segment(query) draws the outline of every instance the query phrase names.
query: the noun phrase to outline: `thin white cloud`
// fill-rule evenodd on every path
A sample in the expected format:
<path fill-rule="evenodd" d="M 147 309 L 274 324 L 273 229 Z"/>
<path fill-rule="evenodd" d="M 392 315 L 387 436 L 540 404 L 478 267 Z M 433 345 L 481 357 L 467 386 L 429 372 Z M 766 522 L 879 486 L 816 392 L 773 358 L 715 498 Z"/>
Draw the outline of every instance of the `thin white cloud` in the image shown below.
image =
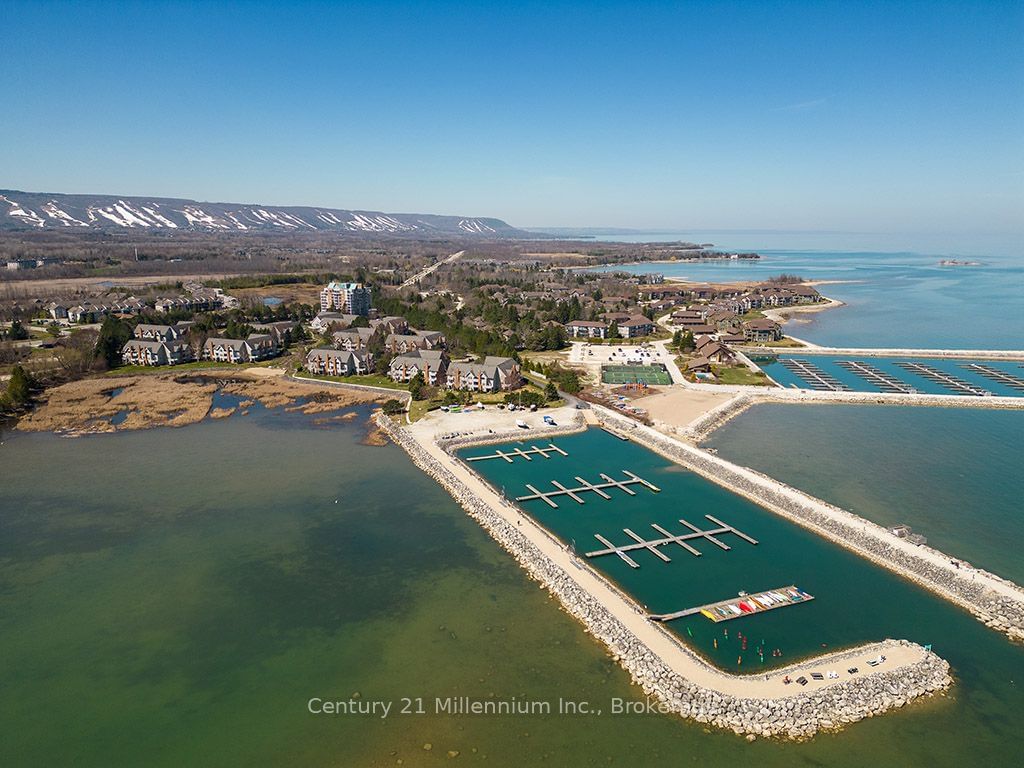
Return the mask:
<path fill-rule="evenodd" d="M 827 103 L 828 98 L 820 98 L 809 100 L 772 108 L 770 111 L 775 112 L 785 112 L 804 111 L 812 109 Z"/>

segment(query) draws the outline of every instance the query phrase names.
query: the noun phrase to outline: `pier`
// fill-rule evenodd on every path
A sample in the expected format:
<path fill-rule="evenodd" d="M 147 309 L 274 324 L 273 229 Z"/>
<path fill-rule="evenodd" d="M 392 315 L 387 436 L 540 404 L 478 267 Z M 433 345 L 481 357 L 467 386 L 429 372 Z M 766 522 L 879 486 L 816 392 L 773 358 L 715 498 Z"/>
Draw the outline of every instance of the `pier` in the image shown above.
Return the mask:
<path fill-rule="evenodd" d="M 985 390 L 978 388 L 959 378 L 946 373 L 932 366 L 914 362 L 907 362 L 897 361 L 895 365 L 939 384 L 951 391 L 961 394 L 976 396 L 983 396 L 992 394 Z"/>
<path fill-rule="evenodd" d="M 665 622 L 693 615 L 700 614 L 716 623 L 754 614 L 811 601 L 814 597 L 793 585 L 772 590 L 768 590 L 750 595 L 743 595 L 733 598 L 666 614 L 649 614 L 648 618 L 654 621 Z"/>
<path fill-rule="evenodd" d="M 987 378 L 1002 384 L 1024 394 L 1024 379 L 988 365 L 973 363 L 961 365 L 962 369 L 963 368 L 977 373 Z"/>
<path fill-rule="evenodd" d="M 522 502 L 540 499 L 553 508 L 559 507 L 552 499 L 559 496 L 567 496 L 580 504 L 585 504 L 584 500 L 579 494 L 586 492 L 592 492 L 606 500 L 612 500 L 611 496 L 603 491 L 607 489 L 616 488 L 631 496 L 637 495 L 630 485 L 641 485 L 655 492 L 660 492 L 660 489 L 648 481 L 626 470 L 621 471 L 628 478 L 624 480 L 616 480 L 606 474 L 600 474 L 603 483 L 592 483 L 578 476 L 574 478 L 580 485 L 570 489 L 557 481 L 552 480 L 551 484 L 557 489 L 553 491 L 541 491 L 532 485 L 526 483 L 526 487 L 532 494 L 516 497 L 515 502 Z"/>
<path fill-rule="evenodd" d="M 615 437 L 623 441 L 628 441 L 628 437 L 602 424 L 599 426 L 602 430 Z"/>
<path fill-rule="evenodd" d="M 811 389 L 818 390 L 849 391 L 850 387 L 836 379 L 813 363 L 795 358 L 780 358 L 779 362 L 790 371 L 800 376 Z"/>
<path fill-rule="evenodd" d="M 857 361 L 839 360 L 836 364 L 851 372 L 856 374 L 870 383 L 876 386 L 883 392 L 897 392 L 909 394 L 916 393 L 916 389 L 882 371 L 873 365 Z"/>
<path fill-rule="evenodd" d="M 671 562 L 670 558 L 657 548 L 669 544 L 676 544 L 694 556 L 699 557 L 703 554 L 687 542 L 692 540 L 703 539 L 726 551 L 731 550 L 730 546 L 718 539 L 718 535 L 733 534 L 753 545 L 759 544 L 756 540 L 732 526 L 706 513 L 704 517 L 719 527 L 703 530 L 683 519 L 678 521 L 690 531 L 682 534 L 673 534 L 656 523 L 650 526 L 662 535 L 658 538 L 645 539 L 629 529 L 624 528 L 623 532 L 632 539 L 633 543 L 617 546 L 599 534 L 595 534 L 595 538 L 607 548 L 584 553 L 586 557 L 590 558 L 614 554 L 635 569 L 641 566 L 626 553 L 646 549 L 664 562 Z"/>
<path fill-rule="evenodd" d="M 519 448 L 507 453 L 503 451 L 499 450 L 492 454 L 483 455 L 471 457 L 467 457 L 466 461 L 471 462 L 495 459 L 503 459 L 509 463 L 513 463 L 513 457 L 517 456 L 521 457 L 527 461 L 532 461 L 531 455 L 539 455 L 546 459 L 550 458 L 550 454 L 558 454 L 562 456 L 569 456 L 567 452 L 550 442 L 546 448 L 542 448 L 532 445 L 529 449 L 525 450 Z"/>

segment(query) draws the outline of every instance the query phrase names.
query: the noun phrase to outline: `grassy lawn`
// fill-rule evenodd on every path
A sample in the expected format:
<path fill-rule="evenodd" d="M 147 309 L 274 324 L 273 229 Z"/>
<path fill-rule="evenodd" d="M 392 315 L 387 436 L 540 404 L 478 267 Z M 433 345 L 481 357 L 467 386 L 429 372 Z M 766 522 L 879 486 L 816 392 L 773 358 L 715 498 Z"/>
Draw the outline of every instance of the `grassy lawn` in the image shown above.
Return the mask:
<path fill-rule="evenodd" d="M 436 398 L 431 400 L 412 401 L 410 405 L 409 412 L 410 420 L 414 422 L 424 417 L 429 411 L 439 407 L 441 400 Z"/>
<path fill-rule="evenodd" d="M 764 313 L 760 310 L 756 309 L 751 309 L 745 313 L 740 316 L 740 320 L 746 321 L 763 318 L 765 317 Z"/>
<path fill-rule="evenodd" d="M 791 347 L 804 347 L 802 343 L 788 337 L 784 337 L 781 340 L 761 343 L 761 346 L 772 347 L 784 347 L 782 348 Z"/>
<path fill-rule="evenodd" d="M 397 383 L 385 375 L 377 374 L 367 374 L 365 375 L 354 375 L 337 379 L 348 383 L 352 383 L 370 386 L 374 386 L 408 392 L 408 386 L 403 383 Z"/>
<path fill-rule="evenodd" d="M 351 384 L 356 384 L 368 386 L 372 386 L 395 390 L 399 392 L 407 393 L 408 389 L 405 384 L 397 383 L 386 376 L 378 374 L 354 375 L 344 377 L 314 374 L 304 371 L 300 371 L 299 375 L 305 378 Z"/>
<path fill-rule="evenodd" d="M 712 365 L 711 369 L 719 384 L 741 385 L 772 386 L 763 371 L 754 372 L 745 366 L 726 366 Z"/>

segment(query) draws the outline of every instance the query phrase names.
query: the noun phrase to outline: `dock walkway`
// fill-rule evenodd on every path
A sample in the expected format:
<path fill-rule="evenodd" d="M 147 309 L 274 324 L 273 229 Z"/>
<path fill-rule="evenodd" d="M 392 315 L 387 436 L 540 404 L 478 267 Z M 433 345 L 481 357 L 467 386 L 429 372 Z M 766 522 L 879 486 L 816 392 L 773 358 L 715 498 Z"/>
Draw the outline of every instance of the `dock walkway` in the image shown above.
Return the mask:
<path fill-rule="evenodd" d="M 719 527 L 703 530 L 683 519 L 678 521 L 691 531 L 683 534 L 673 534 L 657 524 L 650 524 L 663 537 L 646 540 L 626 527 L 622 531 L 635 542 L 619 546 L 614 544 L 598 533 L 593 536 L 607 548 L 584 553 L 587 558 L 591 558 L 614 554 L 633 568 L 640 568 L 639 564 L 625 553 L 643 549 L 647 550 L 666 563 L 672 560 L 657 547 L 675 543 L 696 557 L 700 557 L 702 553 L 690 545 L 689 540 L 703 539 L 728 552 L 732 548 L 718 539 L 718 535 L 733 534 L 756 546 L 758 541 L 732 526 L 706 513 L 705 517 Z"/>
<path fill-rule="evenodd" d="M 550 458 L 550 454 L 556 453 L 562 456 L 569 456 L 567 452 L 550 442 L 546 448 L 541 448 L 535 445 L 531 445 L 529 449 L 525 450 L 518 447 L 507 453 L 497 448 L 495 453 L 470 457 L 466 457 L 466 461 L 471 462 L 494 459 L 503 459 L 509 463 L 513 463 L 513 457 L 518 456 L 528 461 L 532 461 L 531 455 L 539 455 L 546 459 Z"/>
<path fill-rule="evenodd" d="M 815 598 L 794 585 L 748 595 L 744 595 L 667 614 L 652 614 L 647 617 L 654 621 L 665 622 L 692 615 L 701 614 L 716 623 L 754 614 L 811 601 Z"/>
<path fill-rule="evenodd" d="M 558 508 L 558 504 L 551 500 L 555 497 L 566 495 L 580 504 L 585 504 L 584 500 L 579 494 L 586 492 L 593 492 L 606 500 L 612 500 L 611 496 L 603 489 L 616 488 L 631 496 L 637 495 L 629 486 L 638 484 L 646 487 L 655 492 L 660 492 L 660 489 L 648 481 L 627 470 L 621 470 L 623 474 L 627 476 L 627 480 L 616 480 L 606 474 L 599 474 L 604 483 L 592 483 L 578 476 L 574 478 L 580 485 L 574 488 L 568 488 L 557 481 L 551 481 L 557 490 L 551 491 L 541 491 L 532 485 L 526 483 L 526 487 L 532 494 L 516 497 L 515 502 L 522 502 L 540 499 L 553 508 Z"/>

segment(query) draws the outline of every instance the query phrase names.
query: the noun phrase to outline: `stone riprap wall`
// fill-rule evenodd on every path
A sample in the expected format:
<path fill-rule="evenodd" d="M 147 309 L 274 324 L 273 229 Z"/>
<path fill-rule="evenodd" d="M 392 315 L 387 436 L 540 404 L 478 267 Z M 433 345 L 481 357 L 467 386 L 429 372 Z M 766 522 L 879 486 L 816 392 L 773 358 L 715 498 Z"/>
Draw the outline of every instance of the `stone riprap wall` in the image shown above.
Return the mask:
<path fill-rule="evenodd" d="M 404 449 L 419 468 L 440 483 L 467 512 L 517 560 L 530 577 L 539 582 L 560 600 L 566 611 L 584 624 L 585 630 L 606 645 L 617 662 L 625 668 L 645 693 L 658 699 L 666 709 L 692 719 L 753 737 L 760 735 L 798 739 L 809 737 L 823 729 L 834 729 L 903 705 L 915 698 L 946 689 L 952 682 L 948 663 L 923 648 L 921 661 L 888 671 L 874 671 L 818 690 L 775 698 L 745 698 L 723 693 L 691 682 L 674 671 L 592 595 L 549 558 L 517 527 L 512 525 L 429 453 L 410 433 L 379 413 L 376 421 L 398 446 Z M 839 662 L 851 655 L 877 648 L 879 653 L 898 645 L 913 646 L 906 640 L 891 640 L 825 657 L 826 663 Z M 696 654 L 673 638 L 677 648 L 714 676 L 725 679 L 731 677 L 707 664 Z M 798 674 L 802 668 L 821 665 L 822 657 L 787 668 L 789 674 Z M 487 435 L 484 440 L 497 441 L 498 435 Z M 459 443 L 480 442 L 478 438 Z"/>
<path fill-rule="evenodd" d="M 753 390 L 749 387 L 735 388 L 730 389 L 738 396 L 709 411 L 680 430 L 673 430 L 690 441 L 698 442 L 707 438 L 718 428 L 747 409 L 758 404 L 773 403 L 814 405 L 819 404 L 841 404 L 940 407 L 1024 410 L 1024 397 L 986 397 L 946 395 L 825 391 L 782 389 L 765 389 Z M 692 387 L 715 388 L 717 385 L 688 385 Z"/>
<path fill-rule="evenodd" d="M 874 348 L 839 348 L 814 345 L 803 347 L 769 347 L 754 345 L 741 345 L 736 347 L 747 354 L 762 355 L 794 354 L 799 355 L 845 355 L 869 357 L 911 357 L 927 359 L 980 359 L 1017 361 L 1024 360 L 1024 351 L 1016 350 L 965 350 Z"/>
<path fill-rule="evenodd" d="M 930 547 L 910 547 L 881 526 L 807 494 L 766 475 L 731 463 L 693 447 L 677 442 L 618 416 L 606 409 L 600 409 L 600 417 L 650 449 L 750 499 L 759 505 L 802 525 L 967 609 L 986 625 L 1003 632 L 1013 640 L 1024 640 L 1024 591 L 1017 585 L 994 574 L 978 569 L 954 566 L 956 559 Z M 1006 587 L 1001 593 L 986 584 L 987 579 Z M 934 554 L 939 563 L 916 552 Z"/>

